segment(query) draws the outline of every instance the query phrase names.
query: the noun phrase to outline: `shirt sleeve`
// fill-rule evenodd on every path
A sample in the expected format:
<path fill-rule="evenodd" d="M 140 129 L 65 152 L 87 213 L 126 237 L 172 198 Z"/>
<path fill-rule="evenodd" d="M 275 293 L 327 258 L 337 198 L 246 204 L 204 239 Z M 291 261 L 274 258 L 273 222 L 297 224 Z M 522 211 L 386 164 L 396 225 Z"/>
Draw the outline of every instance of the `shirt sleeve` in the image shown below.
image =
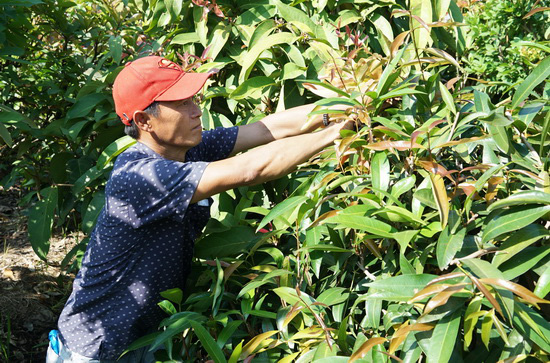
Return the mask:
<path fill-rule="evenodd" d="M 225 128 L 220 127 L 202 133 L 202 139 L 201 143 L 188 151 L 189 159 L 205 161 L 215 161 L 227 158 L 230 155 L 234 148 L 238 133 L 238 126 Z"/>
<path fill-rule="evenodd" d="M 158 158 L 147 158 L 134 162 L 121 176 L 126 196 L 118 205 L 126 210 L 125 216 L 129 224 L 136 228 L 163 218 L 172 218 L 178 221 L 182 222 L 208 162 L 181 162 Z"/>

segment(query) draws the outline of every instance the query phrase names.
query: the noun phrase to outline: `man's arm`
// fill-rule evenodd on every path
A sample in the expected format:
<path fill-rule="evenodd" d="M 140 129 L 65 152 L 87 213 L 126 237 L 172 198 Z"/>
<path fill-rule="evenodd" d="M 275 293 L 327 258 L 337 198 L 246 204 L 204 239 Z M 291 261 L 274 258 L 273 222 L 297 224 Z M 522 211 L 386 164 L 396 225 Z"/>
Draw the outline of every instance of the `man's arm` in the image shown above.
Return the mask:
<path fill-rule="evenodd" d="M 322 124 L 322 115 L 316 115 L 306 129 L 302 129 L 308 119 L 307 115 L 317 106 L 310 104 L 288 109 L 284 111 L 269 115 L 260 121 L 248 125 L 240 126 L 234 148 L 231 154 L 234 155 L 240 152 L 262 145 L 289 137 L 308 133 L 319 128 Z M 336 105 L 331 109 L 346 109 L 350 106 Z"/>
<path fill-rule="evenodd" d="M 242 186 L 259 184 L 286 175 L 325 147 L 329 145 L 339 137 L 341 129 L 353 127 L 351 122 L 335 124 L 318 132 L 284 138 L 233 157 L 210 163 L 206 168 L 191 201 L 193 203 L 224 191 Z"/>

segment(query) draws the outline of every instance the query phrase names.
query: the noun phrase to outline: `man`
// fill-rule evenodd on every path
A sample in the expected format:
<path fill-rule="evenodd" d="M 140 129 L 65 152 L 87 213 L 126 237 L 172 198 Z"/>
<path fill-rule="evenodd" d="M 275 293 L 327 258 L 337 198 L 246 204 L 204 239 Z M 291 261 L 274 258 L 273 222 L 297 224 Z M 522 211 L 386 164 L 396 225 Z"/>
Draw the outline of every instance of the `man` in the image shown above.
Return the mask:
<path fill-rule="evenodd" d="M 125 131 L 139 142 L 118 157 L 106 186 L 106 202 L 92 234 L 71 294 L 58 322 L 60 336 L 57 341 L 61 347 L 49 346 L 48 362 L 92 362 L 116 360 L 132 341 L 157 328 L 163 314 L 157 305 L 161 291 L 176 287 L 183 288 L 189 271 L 194 242 L 209 218 L 210 196 L 240 186 L 257 184 L 286 175 L 339 137 L 340 129 L 351 126 L 345 123 L 332 125 L 312 134 L 327 120 L 320 116 L 304 131 L 303 127 L 313 106 L 302 106 L 265 117 L 262 121 L 247 125 L 202 132 L 200 109 L 192 97 L 201 90 L 210 74 L 186 73 L 176 64 L 158 56 L 150 56 L 128 63 L 117 77 L 113 89 L 116 112 L 126 126 Z M 123 357 L 127 362 L 150 361 L 154 358 L 145 348 Z M 233 156 L 250 148 L 254 150 Z"/>

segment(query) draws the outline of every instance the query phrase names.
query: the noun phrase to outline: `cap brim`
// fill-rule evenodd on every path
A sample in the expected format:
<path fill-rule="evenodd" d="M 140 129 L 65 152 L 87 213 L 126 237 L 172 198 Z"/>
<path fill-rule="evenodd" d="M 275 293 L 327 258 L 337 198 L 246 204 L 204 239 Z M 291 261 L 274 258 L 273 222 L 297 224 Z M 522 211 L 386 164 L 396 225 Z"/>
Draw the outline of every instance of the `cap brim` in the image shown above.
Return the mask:
<path fill-rule="evenodd" d="M 204 85 L 206 81 L 213 73 L 185 73 L 182 77 L 169 88 L 159 96 L 155 98 L 155 101 L 174 101 L 189 98 L 196 94 L 201 90 Z"/>

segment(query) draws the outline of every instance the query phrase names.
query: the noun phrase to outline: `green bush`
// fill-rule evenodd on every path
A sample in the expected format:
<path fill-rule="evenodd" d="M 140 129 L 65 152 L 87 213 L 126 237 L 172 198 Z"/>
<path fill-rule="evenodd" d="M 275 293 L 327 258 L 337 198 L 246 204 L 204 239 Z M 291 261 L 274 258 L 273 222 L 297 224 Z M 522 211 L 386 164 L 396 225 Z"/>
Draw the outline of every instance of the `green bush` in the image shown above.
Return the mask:
<path fill-rule="evenodd" d="M 469 29 L 469 46 L 465 56 L 466 70 L 481 81 L 489 83 L 488 92 L 492 95 L 501 94 L 508 91 L 519 82 L 525 79 L 532 69 L 550 53 L 550 30 L 547 25 L 550 19 L 548 10 L 544 11 L 545 7 L 550 6 L 550 1 L 524 0 L 520 1 L 508 0 L 490 0 L 476 2 L 469 8 L 465 19 Z M 531 15 L 531 10 L 542 9 Z"/>

